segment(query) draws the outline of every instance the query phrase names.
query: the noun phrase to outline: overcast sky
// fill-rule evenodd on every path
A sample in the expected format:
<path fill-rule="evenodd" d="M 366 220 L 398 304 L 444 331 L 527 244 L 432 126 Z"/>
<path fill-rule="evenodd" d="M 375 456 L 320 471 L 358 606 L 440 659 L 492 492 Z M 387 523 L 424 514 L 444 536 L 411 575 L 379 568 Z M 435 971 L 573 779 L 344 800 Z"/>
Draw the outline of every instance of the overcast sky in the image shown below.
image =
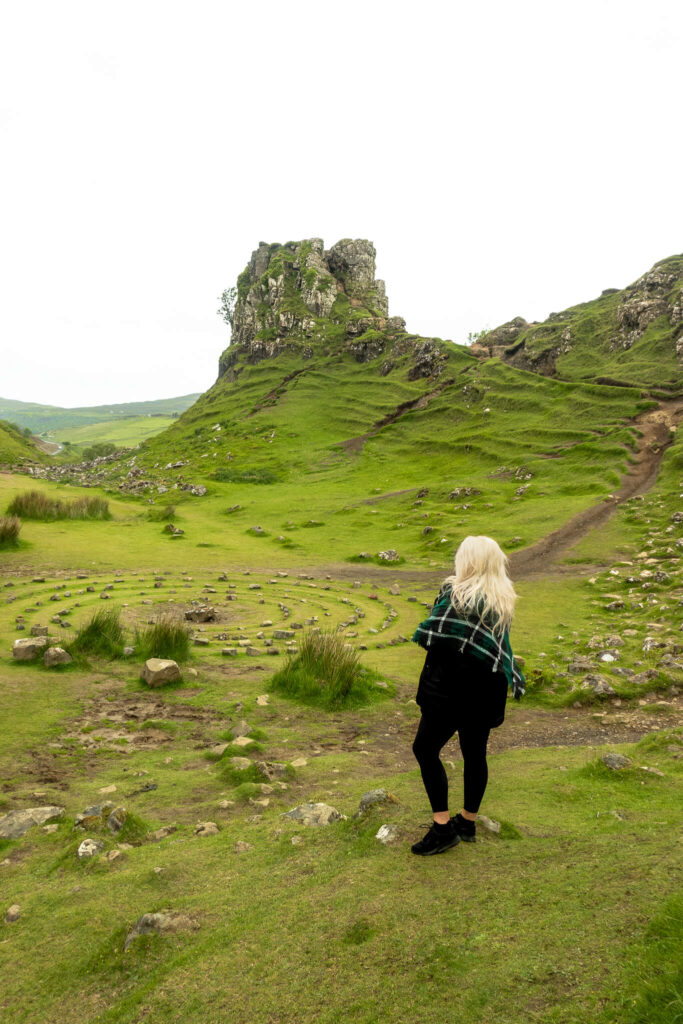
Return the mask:
<path fill-rule="evenodd" d="M 257 243 L 320 236 L 328 246 L 345 236 L 372 239 L 393 314 L 405 317 L 410 331 L 463 342 L 469 333 L 520 315 L 532 320 L 631 282 L 658 260 L 683 250 L 681 91 L 683 7 L 678 0 L 576 0 L 565 2 L 349 0 L 342 4 L 263 0 L 256 4 L 207 1 L 37 2 L 4 4 L 0 22 L 0 328 L 1 332 L 0 397 L 70 406 L 154 399 L 208 389 L 229 334 L 215 312 L 222 289 L 234 283 Z"/>

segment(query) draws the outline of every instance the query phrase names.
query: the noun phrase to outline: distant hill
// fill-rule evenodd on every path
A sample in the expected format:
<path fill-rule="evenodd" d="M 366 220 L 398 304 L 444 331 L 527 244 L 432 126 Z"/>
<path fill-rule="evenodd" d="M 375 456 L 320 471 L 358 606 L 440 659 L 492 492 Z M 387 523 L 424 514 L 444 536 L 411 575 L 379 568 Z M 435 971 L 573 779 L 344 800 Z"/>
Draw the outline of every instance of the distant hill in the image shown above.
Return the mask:
<path fill-rule="evenodd" d="M 0 398 L 0 418 L 12 421 L 22 427 L 27 427 L 37 434 L 68 427 L 78 427 L 131 417 L 148 416 L 170 416 L 174 413 L 180 414 L 192 405 L 200 395 L 196 393 L 167 399 L 96 406 L 67 408 Z"/>

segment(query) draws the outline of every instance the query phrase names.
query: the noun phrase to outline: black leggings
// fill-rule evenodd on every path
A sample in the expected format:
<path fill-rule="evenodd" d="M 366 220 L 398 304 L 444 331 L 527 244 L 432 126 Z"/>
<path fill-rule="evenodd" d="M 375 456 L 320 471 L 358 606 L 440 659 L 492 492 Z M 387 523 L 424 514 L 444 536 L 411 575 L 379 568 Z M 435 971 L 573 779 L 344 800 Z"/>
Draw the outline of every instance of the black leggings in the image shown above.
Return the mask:
<path fill-rule="evenodd" d="M 473 813 L 478 812 L 488 782 L 488 771 L 486 755 L 489 727 L 478 725 L 458 725 L 453 713 L 424 710 L 422 715 L 412 749 L 419 764 L 424 784 L 433 812 L 448 810 L 448 782 L 446 772 L 439 757 L 440 750 L 457 731 L 464 763 L 464 810 Z"/>

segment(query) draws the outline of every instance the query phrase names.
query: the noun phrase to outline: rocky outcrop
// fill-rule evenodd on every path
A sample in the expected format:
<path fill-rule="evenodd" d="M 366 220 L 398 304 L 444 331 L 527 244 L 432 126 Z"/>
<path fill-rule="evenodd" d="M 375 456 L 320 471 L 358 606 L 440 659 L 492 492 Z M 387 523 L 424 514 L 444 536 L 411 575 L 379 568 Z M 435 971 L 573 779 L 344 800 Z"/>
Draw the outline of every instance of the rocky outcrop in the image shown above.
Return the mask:
<path fill-rule="evenodd" d="M 375 249 L 370 241 L 359 239 L 343 239 L 326 251 L 321 238 L 313 238 L 298 242 L 289 242 L 284 245 L 261 242 L 237 282 L 237 295 L 233 313 L 231 343 L 219 359 L 219 376 L 236 374 L 239 357 L 251 363 L 274 356 L 289 347 L 305 355 L 312 355 L 311 343 L 353 338 L 352 354 L 360 361 L 376 358 L 384 348 L 376 337 L 362 341 L 363 335 L 369 332 L 387 332 L 394 335 L 405 330 L 405 322 L 399 317 L 390 318 L 384 282 L 375 278 Z"/>
<path fill-rule="evenodd" d="M 543 323 L 529 323 L 518 317 L 483 335 L 470 347 L 471 353 L 480 358 L 498 357 L 516 368 L 550 376 L 557 373 L 557 360 L 578 345 L 601 348 L 606 353 L 630 349 L 655 321 L 662 320 L 661 342 L 670 343 L 679 360 L 683 360 L 683 258 L 679 256 L 662 261 L 624 290 L 604 289 L 599 300 L 550 314 Z M 629 373 L 624 373 L 625 380 L 595 376 L 598 383 L 617 385 L 629 382 Z"/>
<path fill-rule="evenodd" d="M 652 270 L 645 274 L 624 292 L 624 298 L 618 307 L 616 314 L 618 331 L 611 340 L 611 348 L 628 349 L 642 336 L 650 323 L 662 316 L 667 316 L 670 325 L 674 327 L 683 322 L 683 292 L 672 288 L 677 280 L 677 273 L 662 267 L 655 266 Z"/>

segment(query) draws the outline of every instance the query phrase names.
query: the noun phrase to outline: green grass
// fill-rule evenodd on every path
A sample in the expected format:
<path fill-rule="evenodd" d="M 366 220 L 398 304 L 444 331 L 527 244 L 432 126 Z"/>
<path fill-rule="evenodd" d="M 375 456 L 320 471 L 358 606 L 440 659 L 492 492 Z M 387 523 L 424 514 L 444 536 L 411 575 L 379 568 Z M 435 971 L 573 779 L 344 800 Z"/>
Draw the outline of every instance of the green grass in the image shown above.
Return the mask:
<path fill-rule="evenodd" d="M 122 657 L 125 643 L 125 632 L 120 620 L 121 609 L 117 607 L 100 608 L 93 612 L 87 623 L 78 630 L 74 639 L 65 644 L 65 649 L 74 657 L 86 658 L 92 656 L 109 659 Z"/>
<path fill-rule="evenodd" d="M 362 666 L 358 655 L 339 633 L 321 631 L 306 634 L 298 646 L 298 653 L 290 657 L 286 665 L 270 679 L 269 688 L 299 702 L 332 710 L 348 707 L 360 707 L 376 699 L 377 689 L 376 685 L 377 674 Z"/>
<path fill-rule="evenodd" d="M 156 621 L 142 628 L 136 626 L 134 640 L 134 645 L 136 656 L 145 660 L 152 658 L 172 659 L 178 662 L 183 662 L 189 660 L 191 650 L 190 629 L 170 616 L 162 616 Z"/>

